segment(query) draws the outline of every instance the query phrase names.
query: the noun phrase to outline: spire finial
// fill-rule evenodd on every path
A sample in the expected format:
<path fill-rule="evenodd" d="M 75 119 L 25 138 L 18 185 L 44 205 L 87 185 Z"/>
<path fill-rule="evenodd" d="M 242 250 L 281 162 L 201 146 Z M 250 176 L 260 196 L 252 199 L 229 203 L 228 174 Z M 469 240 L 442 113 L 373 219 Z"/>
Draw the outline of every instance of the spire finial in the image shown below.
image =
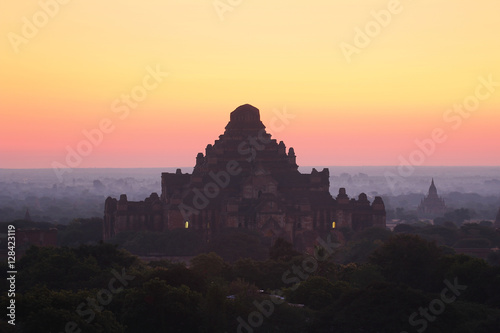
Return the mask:
<path fill-rule="evenodd" d="M 32 221 L 29 211 L 29 208 L 27 208 L 25 214 L 24 220 L 27 221 Z"/>
<path fill-rule="evenodd" d="M 431 184 L 429 190 L 429 194 L 436 194 L 437 196 L 437 189 L 434 183 L 434 179 L 432 178 Z"/>

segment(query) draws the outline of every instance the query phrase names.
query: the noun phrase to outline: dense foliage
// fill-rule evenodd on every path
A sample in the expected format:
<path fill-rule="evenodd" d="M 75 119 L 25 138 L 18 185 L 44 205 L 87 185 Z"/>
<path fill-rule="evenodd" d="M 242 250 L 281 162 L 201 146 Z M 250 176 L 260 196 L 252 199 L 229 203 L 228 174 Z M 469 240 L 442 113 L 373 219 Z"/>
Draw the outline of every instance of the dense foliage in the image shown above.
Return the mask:
<path fill-rule="evenodd" d="M 0 322 L 1 332 L 102 332 L 403 332 L 500 332 L 500 267 L 480 259 L 454 254 L 452 250 L 426 238 L 438 238 L 445 244 L 456 242 L 461 233 L 488 240 L 492 244 L 498 244 L 498 234 L 490 227 L 466 225 L 459 229 L 440 226 L 432 230 L 402 225 L 393 232 L 376 228 L 346 235 L 347 243 L 340 247 L 317 248 L 316 257 L 295 252 L 292 246 L 284 240 L 278 240 L 263 253 L 264 244 L 250 232 L 230 242 L 232 232 L 221 233 L 210 249 L 231 256 L 229 261 L 214 252 L 198 254 L 186 264 L 164 260 L 145 263 L 116 245 L 104 243 L 74 247 L 44 248 L 31 247 L 17 264 L 16 295 L 16 326 Z M 257 247 L 259 260 L 239 256 L 245 240 Z M 0 305 L 5 309 L 8 299 L 4 293 L 0 299 Z M 4 278 L 2 289 L 9 290 Z M 5 262 L 0 269 L 7 271 Z"/>

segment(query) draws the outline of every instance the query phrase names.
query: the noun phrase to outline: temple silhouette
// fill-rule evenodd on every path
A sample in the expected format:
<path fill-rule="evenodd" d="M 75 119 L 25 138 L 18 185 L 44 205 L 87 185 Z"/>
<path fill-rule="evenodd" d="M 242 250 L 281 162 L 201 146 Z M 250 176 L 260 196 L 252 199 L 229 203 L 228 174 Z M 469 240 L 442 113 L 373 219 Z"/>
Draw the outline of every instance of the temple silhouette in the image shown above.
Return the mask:
<path fill-rule="evenodd" d="M 496 217 L 494 225 L 495 227 L 500 228 L 500 207 Z"/>
<path fill-rule="evenodd" d="M 431 217 L 442 216 L 447 210 L 444 199 L 438 196 L 436 187 L 432 178 L 431 184 L 429 188 L 428 195 L 423 198 L 417 209 L 417 213 L 421 216 L 427 217 Z"/>
<path fill-rule="evenodd" d="M 119 199 L 108 197 L 105 202 L 104 227 L 104 239 L 109 239 L 120 232 L 129 231 L 152 231 L 159 232 L 179 228 L 186 228 L 203 232 L 209 240 L 211 235 L 224 228 L 245 228 L 258 231 L 263 235 L 274 239 L 281 237 L 291 242 L 299 250 L 312 250 L 318 236 L 324 237 L 336 228 L 345 227 L 355 230 L 376 226 L 386 228 L 386 215 L 384 203 L 381 197 L 375 197 L 371 204 L 365 193 L 360 193 L 358 199 L 350 198 L 341 187 L 335 199 L 330 193 L 329 169 L 325 168 L 321 171 L 314 170 L 309 174 L 299 173 L 294 150 L 291 146 L 287 151 L 284 142 L 272 139 L 261 120 L 259 110 L 246 103 L 232 112 L 224 133 L 212 144 L 207 145 L 204 153 L 198 153 L 192 174 L 182 173 L 180 169 L 173 173 L 161 173 L 161 195 L 153 193 L 143 201 L 137 202 L 128 201 L 126 195 L 122 194 Z"/>

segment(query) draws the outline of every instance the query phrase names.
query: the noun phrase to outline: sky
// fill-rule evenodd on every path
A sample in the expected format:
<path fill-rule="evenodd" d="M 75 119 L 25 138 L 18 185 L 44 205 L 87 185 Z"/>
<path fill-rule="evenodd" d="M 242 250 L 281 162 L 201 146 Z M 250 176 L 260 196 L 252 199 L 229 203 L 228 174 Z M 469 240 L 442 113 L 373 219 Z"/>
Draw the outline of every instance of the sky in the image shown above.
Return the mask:
<path fill-rule="evenodd" d="M 294 148 L 300 166 L 355 165 L 500 165 L 500 25 L 498 0 L 483 0 L 479 3 L 468 0 L 352 0 L 348 1 L 238 0 L 105 0 L 2 1 L 0 11 L 0 168 L 194 167 L 196 155 L 223 133 L 231 111 L 246 102 L 260 109 L 261 119 L 274 138 Z"/>

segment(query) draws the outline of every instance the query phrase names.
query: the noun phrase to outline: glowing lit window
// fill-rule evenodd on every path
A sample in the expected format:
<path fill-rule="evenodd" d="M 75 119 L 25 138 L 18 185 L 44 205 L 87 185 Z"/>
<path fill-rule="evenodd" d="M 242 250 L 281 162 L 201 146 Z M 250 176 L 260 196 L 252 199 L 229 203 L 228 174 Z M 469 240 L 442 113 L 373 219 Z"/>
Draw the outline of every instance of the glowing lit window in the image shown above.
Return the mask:
<path fill-rule="evenodd" d="M 335 229 L 336 227 L 336 222 L 332 222 L 332 229 Z"/>
<path fill-rule="evenodd" d="M 185 223 L 185 227 L 186 229 L 189 228 L 189 223 L 187 220 Z"/>

